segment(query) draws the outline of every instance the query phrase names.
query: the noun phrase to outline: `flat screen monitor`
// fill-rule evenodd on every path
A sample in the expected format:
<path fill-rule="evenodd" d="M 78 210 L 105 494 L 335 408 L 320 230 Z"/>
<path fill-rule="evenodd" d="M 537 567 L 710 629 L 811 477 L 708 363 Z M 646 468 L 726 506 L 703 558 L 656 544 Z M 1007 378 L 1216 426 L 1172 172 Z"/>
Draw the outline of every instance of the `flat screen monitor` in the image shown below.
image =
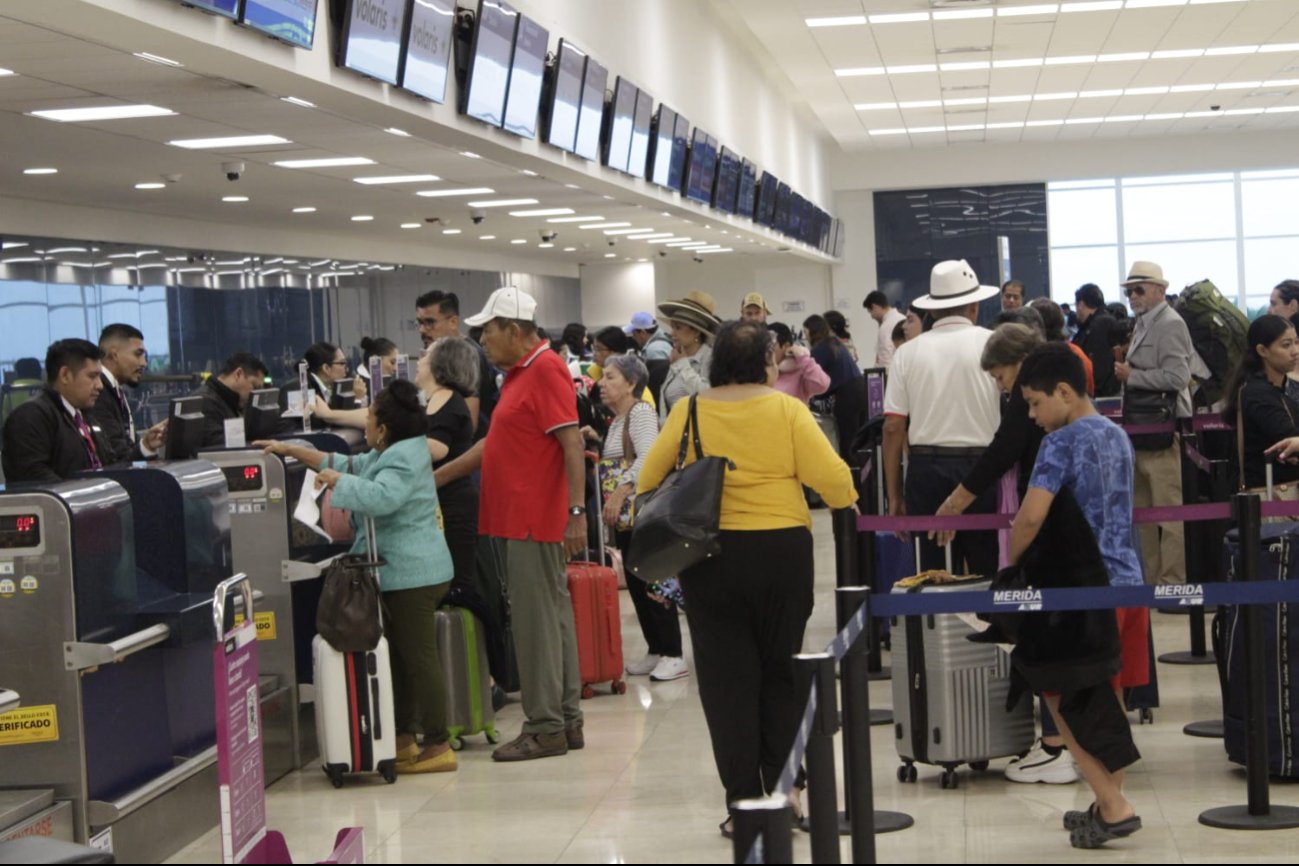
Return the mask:
<path fill-rule="evenodd" d="M 171 460 L 193 459 L 203 445 L 204 433 L 203 399 L 197 396 L 170 398 L 169 405 L 169 416 L 166 442 L 164 448 L 164 458 Z"/>
<path fill-rule="evenodd" d="M 295 46 L 309 48 L 313 43 L 317 14 L 317 0 L 245 0 L 240 20 L 244 24 Z"/>
<path fill-rule="evenodd" d="M 398 82 L 402 41 L 405 30 L 408 0 L 346 0 L 339 42 L 339 65 L 372 78 L 391 84 Z"/>
<path fill-rule="evenodd" d="M 790 223 L 791 190 L 787 183 L 780 182 L 776 188 L 775 205 L 774 228 L 781 233 L 788 235 Z"/>
<path fill-rule="evenodd" d="M 675 190 L 681 191 L 684 186 L 689 146 L 690 123 L 684 115 L 677 113 L 673 133 L 671 168 L 669 174 L 669 185 Z"/>
<path fill-rule="evenodd" d="M 753 219 L 756 201 L 757 182 L 756 165 L 745 158 L 742 162 L 737 196 L 736 213 L 746 218 Z"/>
<path fill-rule="evenodd" d="M 804 203 L 801 196 L 791 190 L 790 197 L 790 210 L 788 226 L 788 234 L 795 239 L 802 239 L 802 218 Z"/>
<path fill-rule="evenodd" d="M 633 119 L 631 145 L 629 151 L 627 173 L 633 176 L 642 178 L 646 177 L 654 101 L 652 95 L 642 89 L 638 91 Z"/>
<path fill-rule="evenodd" d="M 508 85 L 516 29 L 519 18 L 519 14 L 501 0 L 480 0 L 465 87 L 461 94 L 461 112 L 471 117 L 497 127 L 502 126 L 505 100 Z"/>
<path fill-rule="evenodd" d="M 843 255 L 846 238 L 846 230 L 844 222 L 840 219 L 834 219 L 833 244 L 832 255 L 840 259 Z"/>
<path fill-rule="evenodd" d="M 549 32 L 527 16 L 519 15 L 519 19 L 504 114 L 504 128 L 511 133 L 530 139 L 536 136 Z"/>
<path fill-rule="evenodd" d="M 711 203 L 713 186 L 717 165 L 717 140 L 697 126 L 693 131 L 686 174 L 685 194 L 687 198 L 707 204 Z"/>
<path fill-rule="evenodd" d="M 413 0 L 405 42 L 405 50 L 401 84 L 402 88 L 439 104 L 445 101 L 451 51 L 455 10 L 454 0 Z"/>
<path fill-rule="evenodd" d="M 274 438 L 286 429 L 287 425 L 281 417 L 278 405 L 257 405 L 252 403 L 244 410 L 245 430 L 245 439 L 247 443 Z"/>
<path fill-rule="evenodd" d="M 571 43 L 560 38 L 555 65 L 547 128 L 547 143 L 566 151 L 573 152 L 575 145 L 586 61 L 586 54 Z"/>
<path fill-rule="evenodd" d="M 240 0 L 181 0 L 182 4 L 232 19 L 237 19 Z"/>
<path fill-rule="evenodd" d="M 592 161 L 598 161 L 605 102 L 605 93 L 607 82 L 608 70 L 592 57 L 588 57 L 585 70 L 576 140 L 574 150 L 577 155 Z"/>
<path fill-rule="evenodd" d="M 660 104 L 658 111 L 654 114 L 651 128 L 649 160 L 646 176 L 652 182 L 660 186 L 679 188 L 679 183 L 674 187 L 669 181 L 673 152 L 673 140 L 676 116 L 676 112 L 665 105 Z"/>
<path fill-rule="evenodd" d="M 611 117 L 608 126 L 608 137 L 605 150 L 605 164 L 609 167 L 627 173 L 638 89 L 635 85 L 622 76 L 618 76 L 615 83 Z"/>
<path fill-rule="evenodd" d="M 757 200 L 755 207 L 755 221 L 764 226 L 771 227 L 774 221 L 775 198 L 778 182 L 777 178 L 769 172 L 763 171 L 758 185 Z"/>
<path fill-rule="evenodd" d="M 734 213 L 739 187 L 741 160 L 733 151 L 723 146 L 720 150 L 716 175 L 712 193 L 712 207 L 727 213 Z"/>

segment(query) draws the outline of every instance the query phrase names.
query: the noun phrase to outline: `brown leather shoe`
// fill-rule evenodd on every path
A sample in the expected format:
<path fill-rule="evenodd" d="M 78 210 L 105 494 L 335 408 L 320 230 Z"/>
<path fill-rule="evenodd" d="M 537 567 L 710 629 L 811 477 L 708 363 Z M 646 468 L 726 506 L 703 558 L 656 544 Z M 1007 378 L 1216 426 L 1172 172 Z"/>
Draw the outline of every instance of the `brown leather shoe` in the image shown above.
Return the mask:
<path fill-rule="evenodd" d="M 583 749 L 585 744 L 583 728 L 583 722 L 579 721 L 571 726 L 566 728 L 564 733 L 567 741 L 568 750 L 579 750 Z"/>
<path fill-rule="evenodd" d="M 522 733 L 514 740 L 497 748 L 491 755 L 494 760 L 504 762 L 521 761 L 547 757 L 565 755 L 569 749 L 566 735 L 563 731 L 552 733 L 534 734 Z"/>

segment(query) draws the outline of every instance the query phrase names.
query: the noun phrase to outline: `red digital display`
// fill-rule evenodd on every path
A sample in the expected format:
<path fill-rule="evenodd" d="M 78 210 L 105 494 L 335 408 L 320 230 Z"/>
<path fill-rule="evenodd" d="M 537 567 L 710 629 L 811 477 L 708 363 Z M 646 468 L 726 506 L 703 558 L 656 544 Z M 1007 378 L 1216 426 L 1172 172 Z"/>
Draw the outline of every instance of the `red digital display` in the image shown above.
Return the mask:
<path fill-rule="evenodd" d="M 256 481 L 260 479 L 261 469 L 257 466 L 245 466 L 243 472 L 244 479 L 250 481 Z"/>
<path fill-rule="evenodd" d="M 15 527 L 18 532 L 30 532 L 36 529 L 38 522 L 35 516 L 26 515 L 28 516 L 20 516 L 15 519 Z"/>
<path fill-rule="evenodd" d="M 40 544 L 40 517 L 36 514 L 11 514 L 0 516 L 0 549 L 27 548 L 34 548 Z"/>
<path fill-rule="evenodd" d="M 228 489 L 231 493 L 242 492 L 259 492 L 263 485 L 262 465 L 258 464 L 245 464 L 240 465 L 223 467 L 223 473 L 226 477 Z"/>

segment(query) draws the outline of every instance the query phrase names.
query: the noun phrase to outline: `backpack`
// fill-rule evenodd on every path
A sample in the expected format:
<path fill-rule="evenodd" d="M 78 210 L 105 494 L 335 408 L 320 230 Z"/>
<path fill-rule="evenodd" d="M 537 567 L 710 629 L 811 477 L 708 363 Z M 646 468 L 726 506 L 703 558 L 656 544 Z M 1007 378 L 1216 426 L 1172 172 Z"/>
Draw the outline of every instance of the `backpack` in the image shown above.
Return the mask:
<path fill-rule="evenodd" d="M 1223 399 L 1227 381 L 1238 366 L 1246 350 L 1248 319 L 1236 306 L 1225 298 L 1210 280 L 1205 279 L 1187 286 L 1176 301 L 1175 309 L 1187 325 L 1194 348 L 1210 372 L 1208 380 L 1196 379 L 1198 385 L 1197 400 L 1205 405 L 1212 405 Z"/>

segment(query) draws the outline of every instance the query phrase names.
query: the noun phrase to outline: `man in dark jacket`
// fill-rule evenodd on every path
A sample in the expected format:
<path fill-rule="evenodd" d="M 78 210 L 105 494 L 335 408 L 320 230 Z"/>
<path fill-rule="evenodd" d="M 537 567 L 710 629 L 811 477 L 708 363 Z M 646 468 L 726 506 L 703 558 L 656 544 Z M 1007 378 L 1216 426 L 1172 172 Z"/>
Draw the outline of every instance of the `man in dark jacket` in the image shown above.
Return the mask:
<path fill-rule="evenodd" d="M 1115 321 L 1108 311 L 1101 291 L 1097 285 L 1088 283 L 1079 288 L 1075 294 L 1079 326 L 1072 342 L 1080 347 L 1092 362 L 1096 397 L 1118 396 L 1122 385 L 1114 375 L 1113 332 Z"/>
<path fill-rule="evenodd" d="M 54 482 L 74 477 L 82 471 L 100 469 L 105 465 L 106 443 L 95 433 L 83 414 L 93 407 L 102 388 L 101 369 L 102 351 L 94 344 L 82 339 L 66 339 L 52 343 L 48 350 L 45 363 L 47 387 L 39 394 L 18 407 L 4 423 L 2 460 L 6 481 L 12 483 L 27 481 Z"/>
<path fill-rule="evenodd" d="M 90 415 L 106 444 L 105 465 L 154 458 L 165 441 L 166 421 L 161 422 L 138 436 L 125 391 L 126 387 L 138 387 L 140 378 L 148 363 L 142 332 L 130 324 L 109 324 L 101 333 L 98 345 L 103 353 L 102 370 L 103 387 Z"/>
<path fill-rule="evenodd" d="M 238 352 L 226 360 L 220 373 L 210 377 L 191 395 L 202 398 L 202 413 L 204 417 L 204 433 L 202 447 L 221 447 L 225 445 L 225 422 L 240 417 L 254 390 L 262 387 L 268 374 L 266 366 L 251 353 Z"/>

